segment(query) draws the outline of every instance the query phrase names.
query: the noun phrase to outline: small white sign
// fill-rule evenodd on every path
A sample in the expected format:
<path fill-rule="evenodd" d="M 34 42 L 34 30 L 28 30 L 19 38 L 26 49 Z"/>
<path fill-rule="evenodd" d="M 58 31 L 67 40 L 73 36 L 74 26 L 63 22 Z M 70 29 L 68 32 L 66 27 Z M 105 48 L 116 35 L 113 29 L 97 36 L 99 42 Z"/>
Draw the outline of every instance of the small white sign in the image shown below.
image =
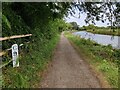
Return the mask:
<path fill-rule="evenodd" d="M 13 63 L 13 67 L 19 67 L 18 52 L 18 46 L 19 45 L 15 44 L 13 45 L 12 46 L 12 57 Z"/>

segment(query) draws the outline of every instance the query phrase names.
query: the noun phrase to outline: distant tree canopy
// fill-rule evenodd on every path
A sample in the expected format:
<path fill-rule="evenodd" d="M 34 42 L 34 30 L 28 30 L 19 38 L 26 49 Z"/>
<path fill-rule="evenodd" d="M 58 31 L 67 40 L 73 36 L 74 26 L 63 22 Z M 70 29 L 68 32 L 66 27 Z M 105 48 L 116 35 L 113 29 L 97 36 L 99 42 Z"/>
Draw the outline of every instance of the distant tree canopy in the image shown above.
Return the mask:
<path fill-rule="evenodd" d="M 96 29 L 108 29 L 108 30 L 112 28 L 113 29 L 119 29 L 120 31 L 120 28 L 116 26 L 111 26 L 113 27 L 109 26 L 105 27 L 101 26 L 103 27 L 96 26 L 93 24 L 89 24 L 88 26 L 84 26 L 80 27 L 80 30 L 93 30 L 94 31 Z"/>
<path fill-rule="evenodd" d="M 76 22 L 70 22 L 71 26 L 72 24 L 72 29 L 78 30 L 79 28 L 79 27 Z"/>
<path fill-rule="evenodd" d="M 120 2 L 81 2 L 75 3 L 76 2 L 72 3 L 73 7 L 73 13 L 70 14 L 74 15 L 75 11 L 74 13 L 74 9 L 78 8 L 77 9 L 79 10 L 79 14 L 84 13 L 88 14 L 87 15 L 87 18 L 85 20 L 86 23 L 93 22 L 91 23 L 95 24 L 95 20 L 100 21 L 104 22 L 103 23 L 108 20 L 109 22 L 108 24 L 112 26 L 120 26 L 120 11 L 119 13 L 120 9 Z"/>

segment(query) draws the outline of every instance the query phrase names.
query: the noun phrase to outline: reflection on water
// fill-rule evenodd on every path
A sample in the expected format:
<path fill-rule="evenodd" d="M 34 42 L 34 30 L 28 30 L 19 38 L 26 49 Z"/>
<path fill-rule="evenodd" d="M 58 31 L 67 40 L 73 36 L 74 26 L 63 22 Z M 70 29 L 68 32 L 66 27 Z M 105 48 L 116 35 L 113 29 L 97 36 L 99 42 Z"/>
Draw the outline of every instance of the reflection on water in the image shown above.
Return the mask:
<path fill-rule="evenodd" d="M 98 43 L 103 45 L 107 45 L 111 44 L 113 48 L 115 48 L 120 49 L 120 43 L 119 39 L 120 41 L 120 36 L 104 35 L 100 34 L 95 34 L 84 31 L 78 31 L 80 32 L 75 32 L 72 34 L 76 35 L 80 35 L 81 37 L 82 38 L 89 39 L 94 41 Z"/>

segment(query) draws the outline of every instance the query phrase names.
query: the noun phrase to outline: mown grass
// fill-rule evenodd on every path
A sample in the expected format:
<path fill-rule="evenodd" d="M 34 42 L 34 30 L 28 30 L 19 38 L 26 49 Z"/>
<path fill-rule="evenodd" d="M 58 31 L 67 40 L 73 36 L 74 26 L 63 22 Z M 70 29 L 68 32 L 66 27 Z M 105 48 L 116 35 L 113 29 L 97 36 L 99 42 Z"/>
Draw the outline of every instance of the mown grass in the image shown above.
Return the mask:
<path fill-rule="evenodd" d="M 39 87 L 40 81 L 42 79 L 41 75 L 42 73 L 45 69 L 48 63 L 50 62 L 52 54 L 53 54 L 54 48 L 55 48 L 57 43 L 59 39 L 59 34 L 58 34 L 53 38 L 51 39 L 46 41 L 44 37 L 44 43 L 43 41 L 40 37 L 38 38 L 37 39 L 35 43 L 32 43 L 28 44 L 21 49 L 25 49 L 21 52 L 19 60 L 20 62 L 20 67 L 14 68 L 12 67 L 12 63 L 11 63 L 5 67 L 3 69 L 3 83 L 2 81 L 3 88 L 28 88 Z M 42 42 L 40 41 L 42 40 Z"/>
<path fill-rule="evenodd" d="M 115 29 L 114 33 L 113 30 L 109 29 L 97 29 L 91 30 L 93 29 L 89 29 L 86 31 L 91 32 L 97 34 L 102 34 L 109 35 L 120 36 L 120 29 Z"/>
<path fill-rule="evenodd" d="M 95 71 L 102 73 L 103 75 L 111 86 L 111 87 L 116 88 L 118 88 L 118 66 L 120 63 L 119 59 L 120 61 L 119 53 L 120 55 L 120 50 L 111 49 L 113 48 L 109 45 L 110 46 L 106 46 L 100 45 L 95 42 L 88 40 L 90 39 L 86 40 L 81 38 L 77 36 L 75 36 L 68 32 L 66 32 L 65 35 L 74 45 L 75 43 L 75 46 L 77 46 L 80 52 L 81 55 L 82 53 L 82 57 L 83 55 L 85 60 L 86 58 L 88 62 L 94 67 Z"/>

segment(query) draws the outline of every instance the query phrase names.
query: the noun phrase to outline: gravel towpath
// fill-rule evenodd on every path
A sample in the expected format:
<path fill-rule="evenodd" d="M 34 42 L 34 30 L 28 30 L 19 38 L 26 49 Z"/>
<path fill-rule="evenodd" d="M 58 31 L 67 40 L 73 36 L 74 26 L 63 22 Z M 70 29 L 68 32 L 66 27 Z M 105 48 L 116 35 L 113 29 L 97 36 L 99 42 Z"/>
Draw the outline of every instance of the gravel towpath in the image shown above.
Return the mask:
<path fill-rule="evenodd" d="M 60 42 L 59 42 L 55 51 L 55 55 L 54 53 L 52 64 L 49 67 L 47 73 L 44 77 L 42 81 L 41 80 L 41 85 L 39 85 L 43 88 L 101 88 L 101 86 L 98 79 L 97 79 L 92 71 L 91 71 L 89 66 L 80 56 L 70 43 L 66 37 L 64 37 L 63 32 L 61 35 Z"/>

